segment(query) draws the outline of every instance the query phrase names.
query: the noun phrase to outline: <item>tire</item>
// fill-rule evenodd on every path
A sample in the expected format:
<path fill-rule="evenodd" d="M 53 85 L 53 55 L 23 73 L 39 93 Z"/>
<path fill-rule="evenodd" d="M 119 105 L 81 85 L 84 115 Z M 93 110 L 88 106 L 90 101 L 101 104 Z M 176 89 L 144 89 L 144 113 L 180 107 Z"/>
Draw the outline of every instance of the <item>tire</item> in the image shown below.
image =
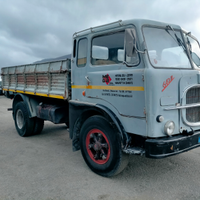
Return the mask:
<path fill-rule="evenodd" d="M 34 128 L 33 135 L 40 134 L 42 132 L 44 125 L 44 120 L 36 117 L 35 119 L 34 117 L 35 122 L 34 125 L 35 123 Z"/>
<path fill-rule="evenodd" d="M 102 176 L 109 177 L 113 176 L 119 173 L 127 166 L 129 159 L 129 155 L 125 154 L 121 151 L 121 140 L 119 135 L 105 118 L 101 116 L 92 116 L 85 121 L 81 129 L 80 133 L 81 149 L 82 155 L 85 161 L 91 170 L 96 173 Z"/>
<path fill-rule="evenodd" d="M 25 137 L 29 136 L 33 134 L 34 126 L 34 120 L 33 118 L 29 118 L 28 111 L 24 102 L 18 102 L 14 108 L 14 116 L 15 126 L 18 133 L 21 137 Z"/>

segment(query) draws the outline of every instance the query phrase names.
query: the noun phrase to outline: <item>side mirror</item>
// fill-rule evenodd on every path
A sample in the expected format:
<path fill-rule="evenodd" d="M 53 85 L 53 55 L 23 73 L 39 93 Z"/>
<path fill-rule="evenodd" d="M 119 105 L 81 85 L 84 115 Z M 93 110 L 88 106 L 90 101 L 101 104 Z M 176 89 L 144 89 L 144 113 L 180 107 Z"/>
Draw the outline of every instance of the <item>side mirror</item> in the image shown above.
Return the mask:
<path fill-rule="evenodd" d="M 126 55 L 129 57 L 133 57 L 135 55 L 136 51 L 136 33 L 134 29 L 129 29 L 131 28 L 125 30 L 125 45 Z"/>
<path fill-rule="evenodd" d="M 196 53 L 192 52 L 192 54 L 191 54 L 193 62 L 199 67 L 200 65 L 200 58 L 198 57 Z"/>

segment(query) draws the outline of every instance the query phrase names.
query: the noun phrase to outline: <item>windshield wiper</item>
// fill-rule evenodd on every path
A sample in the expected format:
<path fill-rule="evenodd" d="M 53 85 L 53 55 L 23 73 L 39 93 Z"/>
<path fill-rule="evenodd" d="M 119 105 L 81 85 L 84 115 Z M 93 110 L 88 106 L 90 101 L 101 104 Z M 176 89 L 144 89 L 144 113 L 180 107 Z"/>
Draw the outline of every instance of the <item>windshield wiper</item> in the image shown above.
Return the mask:
<path fill-rule="evenodd" d="M 176 39 L 176 40 L 178 42 L 179 46 L 181 46 L 185 52 L 187 52 L 186 50 L 186 48 L 183 42 L 182 42 L 182 40 L 177 36 L 176 32 L 174 30 L 170 25 L 168 25 L 166 26 L 167 29 L 166 30 L 171 35 L 168 30 L 168 29 L 172 30 Z M 187 54 L 187 53 L 186 54 Z"/>
<path fill-rule="evenodd" d="M 179 46 L 181 46 L 183 48 L 184 52 L 187 56 L 190 61 L 190 58 L 187 52 L 187 50 L 183 42 L 182 41 L 177 35 L 173 28 L 169 25 L 167 25 L 165 30 L 166 30 L 169 35 L 173 38 L 174 38 L 170 33 L 168 30 L 169 29 L 173 31 L 174 35 Z"/>

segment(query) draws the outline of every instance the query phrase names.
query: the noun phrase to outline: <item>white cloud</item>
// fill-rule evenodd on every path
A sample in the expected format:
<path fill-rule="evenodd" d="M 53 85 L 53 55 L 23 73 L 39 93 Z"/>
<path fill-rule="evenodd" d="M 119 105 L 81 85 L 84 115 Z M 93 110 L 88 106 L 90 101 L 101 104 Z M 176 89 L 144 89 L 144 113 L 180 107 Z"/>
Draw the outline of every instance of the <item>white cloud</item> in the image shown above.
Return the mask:
<path fill-rule="evenodd" d="M 0 67 L 8 65 L 22 64 L 28 62 L 33 62 L 45 58 L 57 57 L 71 53 L 72 43 L 72 37 L 73 33 L 90 27 L 96 26 L 114 21 L 137 18 L 143 18 L 172 23 L 181 25 L 182 27 L 196 35 L 197 38 L 200 38 L 200 28 L 199 13 L 200 1 L 198 0 L 185 1 L 181 0 L 150 0 L 152 1 L 146 0 L 128 0 L 124 1 L 120 0 L 67 0 L 28 0 L 30 1 L 22 0 L 0 0 Z"/>

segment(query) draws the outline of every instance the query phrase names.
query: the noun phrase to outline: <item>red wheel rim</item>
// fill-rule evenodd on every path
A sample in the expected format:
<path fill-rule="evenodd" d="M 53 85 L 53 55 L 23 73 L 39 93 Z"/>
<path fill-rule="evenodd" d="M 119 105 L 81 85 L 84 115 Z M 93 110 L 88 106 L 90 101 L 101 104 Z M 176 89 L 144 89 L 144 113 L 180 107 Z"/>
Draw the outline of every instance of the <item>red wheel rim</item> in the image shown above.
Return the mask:
<path fill-rule="evenodd" d="M 88 154 L 93 161 L 98 164 L 104 164 L 109 160 L 110 156 L 110 145 L 108 140 L 106 136 L 101 130 L 97 129 L 93 129 L 89 131 L 86 137 L 86 147 Z"/>

